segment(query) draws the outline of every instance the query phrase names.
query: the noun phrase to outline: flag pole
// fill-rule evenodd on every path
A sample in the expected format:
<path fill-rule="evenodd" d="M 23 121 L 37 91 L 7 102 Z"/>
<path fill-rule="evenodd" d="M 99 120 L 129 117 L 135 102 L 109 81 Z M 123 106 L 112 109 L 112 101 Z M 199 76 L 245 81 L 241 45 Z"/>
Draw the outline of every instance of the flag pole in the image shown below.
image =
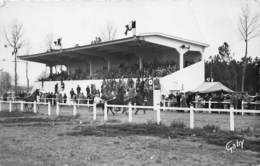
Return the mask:
<path fill-rule="evenodd" d="M 133 36 L 136 36 L 136 21 L 134 21 L 136 20 L 132 21 L 132 30 Z"/>

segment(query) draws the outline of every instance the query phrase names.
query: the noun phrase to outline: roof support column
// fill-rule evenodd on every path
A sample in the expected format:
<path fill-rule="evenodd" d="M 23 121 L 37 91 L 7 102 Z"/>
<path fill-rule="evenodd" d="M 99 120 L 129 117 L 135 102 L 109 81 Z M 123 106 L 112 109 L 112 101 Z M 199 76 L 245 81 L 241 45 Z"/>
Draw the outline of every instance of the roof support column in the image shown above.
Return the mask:
<path fill-rule="evenodd" d="M 179 68 L 181 71 L 184 67 L 184 54 L 189 50 L 185 48 L 180 48 L 178 52 L 179 52 L 180 56 L 179 57 Z"/>
<path fill-rule="evenodd" d="M 179 64 L 180 70 L 182 70 L 184 65 L 184 53 L 182 52 L 180 52 L 180 57 Z"/>
<path fill-rule="evenodd" d="M 111 66 L 110 57 L 107 57 L 107 68 L 108 72 L 110 72 Z"/>
<path fill-rule="evenodd" d="M 93 70 L 92 61 L 89 61 L 89 75 L 92 76 L 93 74 Z"/>
<path fill-rule="evenodd" d="M 58 72 L 57 69 L 57 65 L 54 66 L 55 70 L 55 74 L 59 73 Z"/>
<path fill-rule="evenodd" d="M 139 70 L 142 71 L 143 69 L 143 57 L 140 55 L 138 56 L 139 60 Z"/>
<path fill-rule="evenodd" d="M 47 67 L 49 67 L 50 77 L 52 77 L 53 73 L 53 66 L 51 65 L 49 66 Z"/>

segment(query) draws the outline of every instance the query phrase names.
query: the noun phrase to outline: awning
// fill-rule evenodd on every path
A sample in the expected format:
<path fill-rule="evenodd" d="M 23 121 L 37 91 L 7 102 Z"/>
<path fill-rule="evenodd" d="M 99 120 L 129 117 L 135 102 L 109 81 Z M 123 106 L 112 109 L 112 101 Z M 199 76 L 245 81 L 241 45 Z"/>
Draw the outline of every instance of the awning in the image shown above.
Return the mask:
<path fill-rule="evenodd" d="M 205 82 L 203 83 L 198 87 L 193 90 L 193 92 L 206 93 L 219 92 L 221 91 L 231 93 L 235 92 L 224 85 L 220 82 Z"/>

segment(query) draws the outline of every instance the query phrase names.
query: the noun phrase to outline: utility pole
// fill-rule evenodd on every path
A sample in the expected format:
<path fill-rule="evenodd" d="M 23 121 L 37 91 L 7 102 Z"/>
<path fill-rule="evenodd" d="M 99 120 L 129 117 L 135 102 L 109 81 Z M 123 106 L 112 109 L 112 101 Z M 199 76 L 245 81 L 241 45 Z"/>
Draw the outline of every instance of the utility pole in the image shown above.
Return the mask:
<path fill-rule="evenodd" d="M 15 61 L 14 60 L 15 66 L 15 96 L 17 93 L 17 51 L 14 51 Z"/>
<path fill-rule="evenodd" d="M 258 60 L 257 65 L 257 87 L 256 91 L 257 91 L 259 95 L 260 93 L 260 60 Z"/>

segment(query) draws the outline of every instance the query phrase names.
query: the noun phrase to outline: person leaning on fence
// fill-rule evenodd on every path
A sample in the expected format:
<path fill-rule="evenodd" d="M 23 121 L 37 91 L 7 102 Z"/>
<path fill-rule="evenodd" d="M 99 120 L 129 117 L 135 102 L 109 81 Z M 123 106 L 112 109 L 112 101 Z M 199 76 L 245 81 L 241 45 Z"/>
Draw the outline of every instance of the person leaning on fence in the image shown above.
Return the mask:
<path fill-rule="evenodd" d="M 195 108 L 199 108 L 200 97 L 198 93 L 196 93 L 195 98 Z"/>
<path fill-rule="evenodd" d="M 237 96 L 234 92 L 231 97 L 231 104 L 233 105 L 234 109 L 237 109 L 238 101 Z"/>
<path fill-rule="evenodd" d="M 9 94 L 5 93 L 3 95 L 3 100 L 6 101 L 7 101 L 8 95 Z"/>
<path fill-rule="evenodd" d="M 180 99 L 180 103 L 181 107 L 187 107 L 187 100 L 185 99 L 187 99 L 185 94 L 183 92 Z"/>

